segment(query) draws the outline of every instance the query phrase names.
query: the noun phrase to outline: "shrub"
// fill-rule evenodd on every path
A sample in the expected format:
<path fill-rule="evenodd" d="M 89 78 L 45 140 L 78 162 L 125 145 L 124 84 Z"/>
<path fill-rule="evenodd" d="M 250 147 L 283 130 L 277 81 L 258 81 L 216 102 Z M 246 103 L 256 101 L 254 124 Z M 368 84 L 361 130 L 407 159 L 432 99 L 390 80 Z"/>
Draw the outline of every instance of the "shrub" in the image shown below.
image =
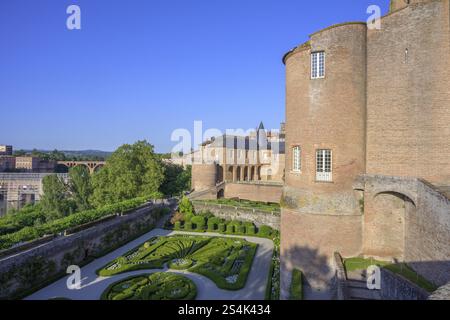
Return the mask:
<path fill-rule="evenodd" d="M 290 300 L 301 300 L 303 299 L 302 280 L 303 276 L 301 271 L 297 269 L 294 269 L 292 273 L 292 277 L 290 289 Z"/>
<path fill-rule="evenodd" d="M 216 230 L 215 229 L 216 224 L 214 222 L 208 221 L 208 231 L 212 232 Z"/>
<path fill-rule="evenodd" d="M 171 219 L 170 221 L 173 225 L 174 224 L 179 221 L 183 221 L 184 219 L 184 215 L 182 213 L 178 212 L 177 211 Z"/>
<path fill-rule="evenodd" d="M 237 233 L 241 234 L 245 234 L 246 227 L 243 225 L 241 225 L 237 227 Z"/>
<path fill-rule="evenodd" d="M 246 229 L 246 234 L 250 235 L 254 235 L 256 234 L 256 230 L 255 226 L 251 225 L 252 226 L 247 226 Z"/>
<path fill-rule="evenodd" d="M 233 224 L 229 224 L 227 225 L 226 226 L 226 231 L 224 231 L 228 234 L 234 234 L 235 230 L 235 226 Z"/>
<path fill-rule="evenodd" d="M 18 243 L 34 240 L 45 235 L 55 234 L 71 228 L 95 221 L 110 215 L 118 213 L 124 214 L 146 203 L 148 199 L 144 197 L 128 200 L 118 203 L 105 206 L 100 208 L 77 213 L 39 225 L 32 227 L 26 227 L 16 232 L 0 236 L 0 249 L 6 249 Z"/>
<path fill-rule="evenodd" d="M 207 218 L 205 219 L 209 219 L 213 217 L 214 217 L 213 213 L 212 213 L 209 211 L 202 211 L 204 212 L 200 212 L 198 215 Z"/>
<path fill-rule="evenodd" d="M 191 231 L 193 230 L 193 226 L 192 222 L 188 221 L 186 223 L 185 221 L 184 228 L 186 230 Z"/>
<path fill-rule="evenodd" d="M 204 229 L 206 225 L 206 219 L 204 217 L 200 216 L 194 216 L 191 220 L 192 223 L 196 225 L 196 229 L 199 230 L 204 230 Z"/>
<path fill-rule="evenodd" d="M 179 206 L 179 210 L 183 215 L 192 214 L 192 215 L 195 213 L 194 208 L 190 200 L 185 195 L 180 202 Z"/>
<path fill-rule="evenodd" d="M 272 228 L 271 228 L 268 226 L 261 226 L 258 231 L 258 235 L 262 237 L 270 237 L 272 234 Z"/>
<path fill-rule="evenodd" d="M 215 217 L 211 217 L 208 219 L 208 223 L 215 223 L 213 224 L 220 225 L 218 224 L 222 223 L 222 219 Z"/>
<path fill-rule="evenodd" d="M 224 223 L 220 223 L 219 225 L 218 223 L 218 231 L 222 233 L 225 232 L 226 228 L 226 225 Z"/>
<path fill-rule="evenodd" d="M 175 221 L 174 229 L 177 230 L 181 230 L 181 223 L 182 222 L 178 221 L 176 223 Z"/>
<path fill-rule="evenodd" d="M 191 221 L 194 216 L 194 214 L 184 214 L 183 221 L 186 222 L 191 222 Z"/>

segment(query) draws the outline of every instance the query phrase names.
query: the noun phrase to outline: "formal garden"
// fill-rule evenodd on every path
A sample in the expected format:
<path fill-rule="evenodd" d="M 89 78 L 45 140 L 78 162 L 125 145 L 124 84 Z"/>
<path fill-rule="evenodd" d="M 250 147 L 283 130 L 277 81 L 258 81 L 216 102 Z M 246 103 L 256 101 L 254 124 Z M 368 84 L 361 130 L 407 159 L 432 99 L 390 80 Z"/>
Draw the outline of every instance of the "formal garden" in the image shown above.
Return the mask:
<path fill-rule="evenodd" d="M 104 291 L 101 297 L 102 300 L 194 300 L 197 294 L 197 288 L 193 281 L 183 276 L 171 273 L 160 273 L 146 274 L 130 277 L 112 284 Z"/>
<path fill-rule="evenodd" d="M 169 269 L 180 270 L 185 270 L 205 276 L 214 282 L 219 288 L 229 290 L 239 290 L 245 287 L 246 282 L 258 245 L 239 238 L 229 238 L 183 235 L 163 237 L 155 237 L 111 262 L 96 272 L 101 276 L 112 276 L 126 272 L 138 270 L 163 269 L 166 265 Z"/>

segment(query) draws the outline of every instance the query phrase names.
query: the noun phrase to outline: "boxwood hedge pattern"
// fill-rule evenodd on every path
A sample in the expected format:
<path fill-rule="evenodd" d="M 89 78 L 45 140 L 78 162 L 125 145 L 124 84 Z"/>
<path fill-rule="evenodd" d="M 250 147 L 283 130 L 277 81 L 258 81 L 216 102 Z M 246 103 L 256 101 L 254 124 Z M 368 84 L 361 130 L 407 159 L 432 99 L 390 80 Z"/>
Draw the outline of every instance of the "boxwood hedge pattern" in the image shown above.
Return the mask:
<path fill-rule="evenodd" d="M 195 300 L 197 293 L 197 289 L 193 281 L 183 276 L 171 273 L 160 273 L 146 274 L 130 277 L 110 285 L 103 293 L 101 297 L 102 300 Z"/>
<path fill-rule="evenodd" d="M 228 290 L 239 290 L 244 288 L 258 245 L 242 239 L 184 235 L 166 237 L 155 237 L 111 262 L 97 272 L 102 276 L 111 276 L 129 271 L 148 269 L 163 269 L 166 264 L 171 268 L 178 270 L 182 269 L 202 275 L 209 278 L 220 288 Z"/>

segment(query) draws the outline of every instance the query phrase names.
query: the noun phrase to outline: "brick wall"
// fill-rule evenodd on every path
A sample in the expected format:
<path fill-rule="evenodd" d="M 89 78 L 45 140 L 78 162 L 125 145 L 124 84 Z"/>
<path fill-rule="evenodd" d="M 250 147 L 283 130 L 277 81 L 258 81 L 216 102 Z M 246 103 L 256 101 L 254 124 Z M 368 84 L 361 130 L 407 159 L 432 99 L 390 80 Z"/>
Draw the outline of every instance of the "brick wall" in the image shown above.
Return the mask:
<path fill-rule="evenodd" d="M 397 176 L 407 176 L 423 178 L 435 183 L 450 183 L 450 125 L 450 53 L 449 0 L 438 0 L 436 1 L 419 1 L 427 3 L 414 4 L 387 16 L 382 19 L 382 30 L 369 30 L 367 42 L 367 173 Z"/>

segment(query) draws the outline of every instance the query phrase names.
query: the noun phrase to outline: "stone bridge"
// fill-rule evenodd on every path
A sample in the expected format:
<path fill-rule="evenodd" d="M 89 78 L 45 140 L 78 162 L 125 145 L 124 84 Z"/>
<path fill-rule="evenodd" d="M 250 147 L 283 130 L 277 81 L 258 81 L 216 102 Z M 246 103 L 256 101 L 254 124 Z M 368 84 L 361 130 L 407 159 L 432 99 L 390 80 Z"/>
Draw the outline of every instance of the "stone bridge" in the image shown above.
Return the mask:
<path fill-rule="evenodd" d="M 104 161 L 58 161 L 57 164 L 61 166 L 64 166 L 68 168 L 72 168 L 78 166 L 84 166 L 88 168 L 90 173 L 92 174 L 97 170 L 105 165 L 107 163 Z"/>

